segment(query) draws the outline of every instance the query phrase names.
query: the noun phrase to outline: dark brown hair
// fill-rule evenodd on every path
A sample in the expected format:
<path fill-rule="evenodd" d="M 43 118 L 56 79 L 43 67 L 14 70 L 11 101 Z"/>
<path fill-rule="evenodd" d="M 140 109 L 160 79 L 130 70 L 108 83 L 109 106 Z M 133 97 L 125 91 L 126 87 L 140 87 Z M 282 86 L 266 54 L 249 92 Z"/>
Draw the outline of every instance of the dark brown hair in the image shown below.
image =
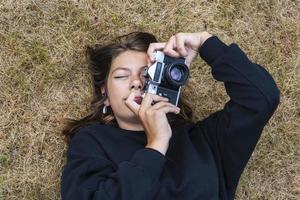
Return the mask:
<path fill-rule="evenodd" d="M 86 50 L 86 56 L 88 67 L 92 80 L 94 91 L 93 99 L 91 103 L 91 113 L 79 120 L 67 118 L 63 120 L 64 125 L 62 133 L 65 137 L 65 141 L 68 143 L 72 134 L 80 127 L 91 124 L 106 124 L 112 126 L 118 127 L 118 124 L 110 107 L 109 106 L 105 115 L 102 111 L 107 92 L 103 95 L 100 88 L 104 87 L 106 92 L 106 84 L 112 61 L 120 54 L 128 50 L 132 50 L 140 52 L 147 52 L 149 44 L 157 42 L 155 36 L 149 33 L 141 32 L 133 32 L 119 37 L 118 37 L 109 44 L 105 45 L 100 45 L 98 44 L 93 47 L 88 46 Z M 180 114 L 177 115 L 172 113 L 168 113 L 167 117 L 171 127 L 174 127 L 192 121 L 193 114 L 192 110 L 188 104 L 180 97 L 178 105 L 181 109 Z"/>

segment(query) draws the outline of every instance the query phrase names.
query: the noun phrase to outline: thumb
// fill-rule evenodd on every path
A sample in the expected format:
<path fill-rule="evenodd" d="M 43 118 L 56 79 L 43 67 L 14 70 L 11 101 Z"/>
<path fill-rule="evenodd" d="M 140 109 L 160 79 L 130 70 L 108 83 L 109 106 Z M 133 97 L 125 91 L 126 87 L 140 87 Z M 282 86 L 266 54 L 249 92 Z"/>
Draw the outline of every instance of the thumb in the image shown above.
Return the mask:
<path fill-rule="evenodd" d="M 192 52 L 189 52 L 188 56 L 186 58 L 186 63 L 189 68 L 190 68 L 190 66 L 192 62 L 198 54 L 198 52 L 193 50 L 190 51 Z"/>
<path fill-rule="evenodd" d="M 137 115 L 138 115 L 138 110 L 139 112 L 140 105 L 136 103 L 134 99 L 135 98 L 135 94 L 132 90 L 130 94 L 127 98 L 128 99 L 123 100 L 125 101 L 125 106 L 126 104 L 128 108 Z"/>

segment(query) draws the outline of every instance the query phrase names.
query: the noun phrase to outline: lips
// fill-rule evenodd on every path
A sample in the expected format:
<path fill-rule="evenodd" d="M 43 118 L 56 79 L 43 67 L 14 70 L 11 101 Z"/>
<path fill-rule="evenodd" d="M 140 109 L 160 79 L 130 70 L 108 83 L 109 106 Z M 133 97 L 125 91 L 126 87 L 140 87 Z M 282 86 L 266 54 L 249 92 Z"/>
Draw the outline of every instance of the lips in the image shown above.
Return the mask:
<path fill-rule="evenodd" d="M 134 101 L 135 102 L 139 105 L 141 105 L 144 95 L 144 93 L 131 91 L 131 93 L 125 98 L 122 100 L 126 101 L 130 99 L 130 101 Z"/>
<path fill-rule="evenodd" d="M 142 101 L 142 97 L 140 96 L 136 96 L 134 99 L 135 102 L 140 105 Z"/>

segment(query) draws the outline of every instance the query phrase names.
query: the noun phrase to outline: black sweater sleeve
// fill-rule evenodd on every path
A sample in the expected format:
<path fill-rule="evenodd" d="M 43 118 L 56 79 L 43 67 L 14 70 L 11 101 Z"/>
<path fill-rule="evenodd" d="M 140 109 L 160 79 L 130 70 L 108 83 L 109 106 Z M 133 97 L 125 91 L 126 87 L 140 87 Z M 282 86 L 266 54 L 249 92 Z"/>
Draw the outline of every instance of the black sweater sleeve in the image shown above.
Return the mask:
<path fill-rule="evenodd" d="M 98 140 L 93 135 L 91 131 L 94 131 L 84 128 L 77 132 L 72 139 L 67 152 L 67 163 L 64 168 L 61 180 L 61 195 L 63 200 L 99 200 L 131 200 L 152 199 L 159 189 L 160 183 L 158 179 L 161 173 L 166 160 L 165 156 L 156 150 L 148 148 L 143 148 L 136 151 L 130 160 L 121 162 L 117 165 L 113 163 L 107 158 L 106 154 Z"/>
<path fill-rule="evenodd" d="M 279 100 L 280 93 L 274 81 L 268 72 L 261 66 L 250 61 L 244 53 L 235 43 L 228 46 L 221 41 L 215 35 L 206 41 L 199 50 L 200 55 L 211 67 L 213 76 L 216 80 L 224 82 L 226 91 L 230 98 L 222 110 L 215 113 L 204 120 L 197 123 L 201 128 L 216 155 L 219 169 L 223 174 L 226 188 L 222 188 L 226 191 L 229 199 L 233 199 L 239 179 L 254 149 L 264 127 L 271 116 L 277 107 Z"/>

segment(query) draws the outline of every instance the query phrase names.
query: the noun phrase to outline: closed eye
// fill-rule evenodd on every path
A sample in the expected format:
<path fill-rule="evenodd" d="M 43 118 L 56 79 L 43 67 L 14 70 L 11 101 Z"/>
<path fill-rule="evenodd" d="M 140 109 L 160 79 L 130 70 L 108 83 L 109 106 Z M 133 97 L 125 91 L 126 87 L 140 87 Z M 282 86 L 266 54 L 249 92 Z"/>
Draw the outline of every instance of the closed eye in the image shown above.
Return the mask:
<path fill-rule="evenodd" d="M 120 78 L 129 77 L 127 76 L 117 76 L 115 77 L 113 78 Z"/>

